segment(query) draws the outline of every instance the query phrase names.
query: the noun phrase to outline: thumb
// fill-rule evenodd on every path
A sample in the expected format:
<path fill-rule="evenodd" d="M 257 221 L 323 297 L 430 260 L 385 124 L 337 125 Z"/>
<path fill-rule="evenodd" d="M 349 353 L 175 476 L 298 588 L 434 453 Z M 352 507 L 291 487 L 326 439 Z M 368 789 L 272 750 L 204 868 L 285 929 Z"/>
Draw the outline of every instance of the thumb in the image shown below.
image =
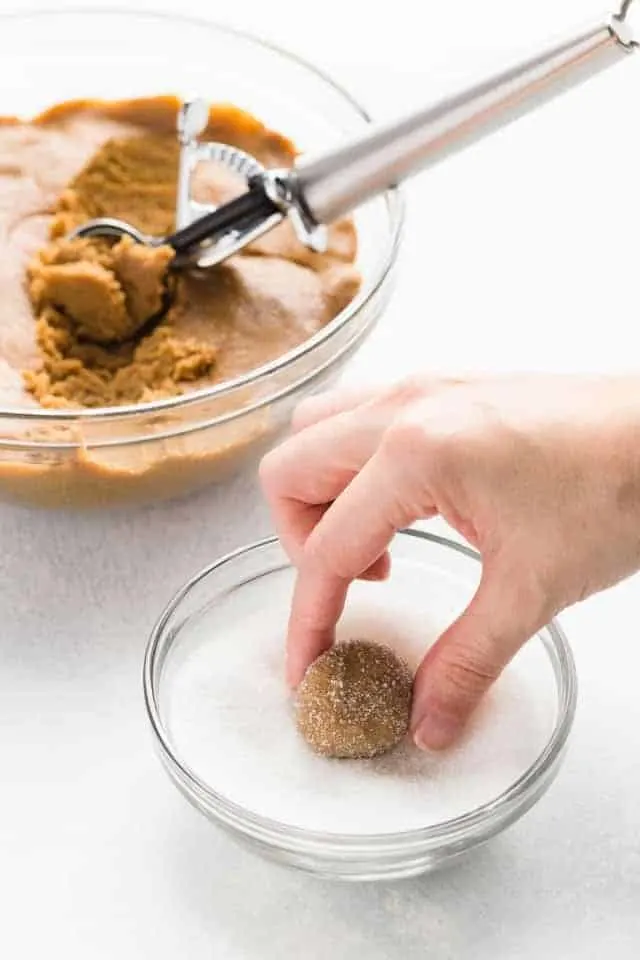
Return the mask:
<path fill-rule="evenodd" d="M 478 590 L 469 606 L 459 619 L 449 627 L 427 654 L 418 669 L 415 679 L 411 726 L 414 741 L 420 749 L 440 750 L 451 746 L 462 734 L 472 714 L 485 694 L 520 648 L 547 620 L 537 613 L 543 605 L 532 602 L 531 592 L 507 574 L 503 575 L 485 570 Z"/>

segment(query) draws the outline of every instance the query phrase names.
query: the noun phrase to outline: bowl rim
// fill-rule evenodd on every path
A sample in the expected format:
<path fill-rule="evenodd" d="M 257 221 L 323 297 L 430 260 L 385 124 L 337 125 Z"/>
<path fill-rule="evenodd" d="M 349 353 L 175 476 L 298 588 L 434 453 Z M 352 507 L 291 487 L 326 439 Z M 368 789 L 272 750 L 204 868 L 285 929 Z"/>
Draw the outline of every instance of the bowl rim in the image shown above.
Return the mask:
<path fill-rule="evenodd" d="M 310 338 L 286 354 L 243 375 L 213 386 L 190 392 L 184 395 L 137 404 L 70 410 L 61 410 L 7 405 L 0 407 L 0 418 L 43 424 L 50 420 L 58 424 L 121 419 L 184 409 L 202 402 L 230 395 L 235 391 L 268 379 L 273 375 L 313 352 L 316 347 L 333 339 L 378 292 L 385 283 L 396 262 L 401 244 L 405 220 L 405 205 L 402 187 L 393 187 L 380 195 L 385 202 L 389 219 L 389 227 L 384 249 L 374 268 L 374 275 L 361 289 L 355 298 L 329 323 Z M 158 10 L 145 10 L 140 8 L 99 6 L 89 9 L 75 6 L 49 9 L 36 7 L 0 13 L 0 25 L 9 22 L 70 17 L 81 17 L 87 20 L 107 16 L 131 21 L 138 19 L 192 26 L 238 39 L 275 54 L 312 74 L 329 86 L 367 123 L 372 123 L 372 117 L 364 105 L 327 71 L 296 52 L 250 31 L 209 18 Z M 37 440 L 30 440 L 30 446 L 39 447 Z"/>
<path fill-rule="evenodd" d="M 174 641 L 161 649 L 167 624 L 190 592 L 213 572 L 241 556 L 279 543 L 278 537 L 271 536 L 231 551 L 198 572 L 178 591 L 166 606 L 152 630 L 145 651 L 142 680 L 146 711 L 162 761 L 182 792 L 200 808 L 223 824 L 273 845 L 278 840 L 284 845 L 295 844 L 299 850 L 339 848 L 343 851 L 387 852 L 399 848 L 406 850 L 463 841 L 478 834 L 496 832 L 496 824 L 513 817 L 514 811 L 525 809 L 535 801 L 540 783 L 552 774 L 565 749 L 573 724 L 577 703 L 577 672 L 570 645 L 561 626 L 553 619 L 535 634 L 543 643 L 553 669 L 558 697 L 556 721 L 547 741 L 537 758 L 515 781 L 493 799 L 464 814 L 427 827 L 391 833 L 354 834 L 316 831 L 290 825 L 250 811 L 214 790 L 185 763 L 174 748 L 162 718 L 158 694 L 166 657 Z M 466 544 L 422 529 L 410 528 L 399 531 L 397 535 L 415 538 L 452 551 L 481 564 L 481 555 Z M 548 650 L 551 646 L 556 661 Z"/>

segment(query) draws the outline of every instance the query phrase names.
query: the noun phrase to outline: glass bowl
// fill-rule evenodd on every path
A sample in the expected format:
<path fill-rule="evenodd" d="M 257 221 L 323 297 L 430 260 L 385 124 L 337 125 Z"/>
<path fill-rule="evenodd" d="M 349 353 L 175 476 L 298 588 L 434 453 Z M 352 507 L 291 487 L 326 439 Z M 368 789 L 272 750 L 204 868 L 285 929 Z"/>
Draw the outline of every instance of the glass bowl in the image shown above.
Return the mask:
<path fill-rule="evenodd" d="M 177 496 L 209 483 L 256 460 L 285 430 L 293 406 L 308 393 L 328 385 L 375 326 L 390 296 L 403 219 L 401 196 L 394 190 L 358 211 L 359 263 L 364 285 L 358 297 L 316 336 L 283 357 L 239 379 L 177 398 L 127 407 L 96 409 L 77 413 L 6 407 L 0 410 L 0 498 L 29 504 L 49 506 L 87 506 L 149 501 Z M 294 55 L 249 35 L 204 21 L 159 14 L 99 11 L 11 13 L 0 18 L 3 55 L 0 59 L 0 115 L 33 116 L 54 103 L 79 97 L 117 99 L 170 93 L 235 103 L 293 139 L 301 150 L 325 148 L 363 129 L 370 120 L 365 110 L 327 75 Z"/>
<path fill-rule="evenodd" d="M 144 698 L 156 748 L 170 778 L 185 797 L 213 823 L 262 856 L 317 875 L 344 880 L 379 880 L 412 876 L 437 868 L 497 835 L 524 814 L 544 794 L 559 770 L 574 718 L 577 684 L 572 654 L 560 627 L 552 622 L 524 646 L 481 707 L 462 743 L 447 753 L 429 756 L 408 743 L 378 761 L 334 761 L 313 755 L 297 733 L 281 674 L 287 613 L 294 574 L 277 539 L 268 539 L 231 553 L 196 575 L 172 600 L 158 621 L 148 644 L 144 666 Z M 354 583 L 338 634 L 388 640 L 415 665 L 427 646 L 463 611 L 477 587 L 481 570 L 477 553 L 455 542 L 417 529 L 398 534 L 392 545 L 392 577 L 384 584 Z"/>

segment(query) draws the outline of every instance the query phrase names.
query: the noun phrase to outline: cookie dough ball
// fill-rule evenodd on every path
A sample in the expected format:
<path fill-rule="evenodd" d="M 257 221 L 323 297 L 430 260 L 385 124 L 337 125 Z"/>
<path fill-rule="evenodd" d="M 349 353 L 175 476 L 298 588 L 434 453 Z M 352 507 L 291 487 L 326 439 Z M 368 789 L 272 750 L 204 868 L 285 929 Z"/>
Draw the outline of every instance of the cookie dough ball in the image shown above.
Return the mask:
<path fill-rule="evenodd" d="M 320 656 L 308 669 L 299 688 L 296 706 L 298 728 L 313 750 L 322 755 L 337 758 L 370 758 L 388 751 L 398 744 L 408 730 L 412 690 L 412 675 L 407 665 L 391 649 L 379 644 L 362 640 L 353 640 L 338 644 Z"/>

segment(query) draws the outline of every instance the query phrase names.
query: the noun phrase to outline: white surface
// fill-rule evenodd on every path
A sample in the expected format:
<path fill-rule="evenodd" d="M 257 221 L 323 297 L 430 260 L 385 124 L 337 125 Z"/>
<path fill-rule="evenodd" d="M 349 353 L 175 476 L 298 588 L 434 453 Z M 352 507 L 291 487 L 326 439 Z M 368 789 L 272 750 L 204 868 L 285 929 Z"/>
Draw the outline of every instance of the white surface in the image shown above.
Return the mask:
<path fill-rule="evenodd" d="M 497 957 L 632 960 L 640 943 L 640 649 L 637 638 L 640 583 L 636 579 L 569 612 L 563 620 L 574 643 L 582 685 L 573 745 L 561 777 L 546 799 L 506 836 L 448 872 L 404 884 L 343 888 L 277 869 L 238 849 L 181 801 L 151 753 L 141 704 L 139 672 L 146 635 L 160 608 L 182 581 L 214 556 L 270 529 L 251 477 L 181 503 L 106 516 L 56 516 L 3 507 L 0 511 L 0 623 L 0 951 L 13 959 L 65 956 L 66 960 L 209 958 L 235 960 L 446 958 L 492 960 Z M 397 376 L 416 363 L 415 350 L 403 350 L 427 327 L 432 347 L 421 360 L 429 368 L 636 370 L 638 309 L 631 280 L 637 277 L 640 146 L 636 122 L 640 82 L 640 57 L 432 172 L 410 190 L 411 211 L 402 278 L 386 324 L 360 357 L 350 377 Z M 562 26 L 602 12 L 596 0 L 541 0 L 528 5 L 501 0 L 414 3 L 396 0 L 386 9 L 329 0 L 315 7 L 274 0 L 268 4 L 247 1 L 228 9 L 238 22 L 269 34 L 332 68 L 381 115 L 477 74 Z M 216 14 L 215 4 L 182 1 L 180 10 Z"/>

